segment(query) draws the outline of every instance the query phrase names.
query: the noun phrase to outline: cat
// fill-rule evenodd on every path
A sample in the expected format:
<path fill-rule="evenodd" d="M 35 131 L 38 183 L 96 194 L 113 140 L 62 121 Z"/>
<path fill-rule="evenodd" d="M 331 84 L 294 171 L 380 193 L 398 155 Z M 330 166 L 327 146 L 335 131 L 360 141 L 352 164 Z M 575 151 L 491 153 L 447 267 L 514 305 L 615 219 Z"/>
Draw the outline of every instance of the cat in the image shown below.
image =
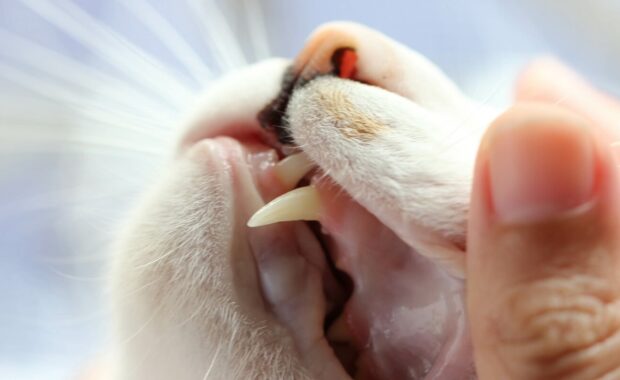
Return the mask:
<path fill-rule="evenodd" d="M 472 173 L 477 146 L 486 127 L 499 111 L 467 99 L 441 71 L 422 56 L 368 28 L 353 23 L 331 23 L 315 31 L 296 60 L 270 59 L 232 73 L 212 85 L 186 124 L 175 155 L 166 172 L 133 213 L 115 247 L 110 280 L 116 337 L 102 377 L 113 379 L 454 379 L 475 378 L 463 302 L 465 232 Z"/>
<path fill-rule="evenodd" d="M 99 269 L 108 261 L 94 254 L 105 249 L 105 235 L 131 198 L 131 187 L 141 187 L 168 152 L 174 157 L 119 236 L 109 277 L 115 336 L 96 378 L 466 378 L 474 375 L 462 303 L 464 235 L 471 167 L 481 133 L 498 111 L 466 99 L 444 75 L 423 57 L 362 26 L 342 23 L 325 26 L 314 34 L 296 61 L 272 59 L 235 72 L 213 84 L 218 71 L 269 55 L 256 1 L 205 1 L 171 2 L 141 0 L 106 3 L 36 0 L 21 0 L 1 5 L 2 127 L 3 169 L 26 182 L 9 184 L 5 237 L 5 274 L 14 281 L 2 293 L 12 317 L 3 319 L 3 336 L 9 333 L 0 369 L 2 378 L 60 378 L 101 346 L 92 343 L 100 304 L 90 293 L 100 285 Z M 513 78 L 503 71 L 502 58 L 514 63 L 524 37 L 538 52 L 549 41 L 528 28 L 537 18 L 565 42 L 566 34 L 579 58 L 596 62 L 595 49 L 614 37 L 600 17 L 591 17 L 590 31 L 601 28 L 592 45 L 589 33 L 571 34 L 575 21 L 558 34 L 556 19 L 583 15 L 582 7 L 562 3 L 562 13 L 543 1 L 525 13 L 527 34 L 512 7 L 407 4 L 414 13 L 393 4 L 371 17 L 388 33 L 400 32 L 414 46 L 432 55 L 463 87 L 496 78 Z M 300 38 L 295 33 L 313 23 L 310 8 L 356 18 L 364 6 L 267 4 L 269 33 L 276 50 Z M 177 137 L 170 136 L 183 110 L 203 87 L 209 89 Z M 48 219 L 37 213 L 15 219 L 16 199 L 30 209 L 52 209 Z M 588 12 L 614 17 L 607 7 L 587 5 Z M 81 263 L 96 260 L 97 277 L 90 277 Z M 71 303 L 77 298 L 90 300 L 80 313 Z M 33 230 L 40 220 L 47 227 L 43 234 Z M 490 45 L 486 55 L 475 47 Z M 463 65 L 463 55 L 477 57 Z M 502 30 L 521 36 L 512 40 Z M 22 239 L 26 230 L 36 239 Z"/>

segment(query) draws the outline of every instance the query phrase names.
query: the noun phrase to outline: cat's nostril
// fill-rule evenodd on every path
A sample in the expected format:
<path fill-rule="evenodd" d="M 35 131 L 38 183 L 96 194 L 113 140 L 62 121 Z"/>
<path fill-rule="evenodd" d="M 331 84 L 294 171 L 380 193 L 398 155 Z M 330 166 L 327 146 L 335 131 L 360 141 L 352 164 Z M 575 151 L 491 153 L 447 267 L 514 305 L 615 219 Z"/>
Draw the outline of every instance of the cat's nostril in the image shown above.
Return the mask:
<path fill-rule="evenodd" d="M 354 49 L 346 47 L 336 50 L 332 55 L 331 61 L 334 68 L 335 74 L 339 77 L 345 79 L 353 79 L 356 73 L 356 68 L 358 56 Z"/>
<path fill-rule="evenodd" d="M 353 79 L 356 73 L 357 60 L 358 56 L 354 49 L 350 47 L 341 47 L 332 51 L 327 70 L 323 71 L 319 68 L 326 67 L 324 63 L 319 65 L 312 59 L 298 71 L 294 65 L 288 68 L 283 75 L 281 83 L 281 89 L 277 96 L 258 113 L 257 118 L 261 126 L 265 129 L 275 134 L 279 143 L 285 145 L 294 145 L 294 141 L 290 131 L 286 114 L 290 100 L 294 91 L 305 86 L 315 78 L 323 76 L 336 76 L 345 79 Z"/>

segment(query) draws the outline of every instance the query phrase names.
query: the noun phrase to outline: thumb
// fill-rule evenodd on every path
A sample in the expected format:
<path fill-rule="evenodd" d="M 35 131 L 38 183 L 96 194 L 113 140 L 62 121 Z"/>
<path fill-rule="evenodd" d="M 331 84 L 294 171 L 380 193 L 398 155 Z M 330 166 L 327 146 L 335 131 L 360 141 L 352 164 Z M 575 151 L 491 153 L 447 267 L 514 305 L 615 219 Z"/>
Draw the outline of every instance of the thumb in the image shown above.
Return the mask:
<path fill-rule="evenodd" d="M 585 79 L 566 65 L 552 58 L 539 58 L 531 63 L 521 74 L 516 83 L 515 95 L 516 101 L 533 101 L 557 104 L 559 106 L 569 109 L 590 121 L 604 132 L 605 137 L 613 141 L 620 139 L 620 127 L 618 123 L 620 116 L 620 101 L 594 87 Z"/>
<path fill-rule="evenodd" d="M 477 161 L 470 216 L 467 262 L 468 289 L 467 300 L 477 370 L 480 379 L 587 379 L 620 377 L 620 239 L 617 235 L 620 230 L 620 192 L 615 164 L 611 155 L 582 118 L 566 110 L 548 105 L 523 104 L 514 107 L 496 120 L 485 136 Z"/>

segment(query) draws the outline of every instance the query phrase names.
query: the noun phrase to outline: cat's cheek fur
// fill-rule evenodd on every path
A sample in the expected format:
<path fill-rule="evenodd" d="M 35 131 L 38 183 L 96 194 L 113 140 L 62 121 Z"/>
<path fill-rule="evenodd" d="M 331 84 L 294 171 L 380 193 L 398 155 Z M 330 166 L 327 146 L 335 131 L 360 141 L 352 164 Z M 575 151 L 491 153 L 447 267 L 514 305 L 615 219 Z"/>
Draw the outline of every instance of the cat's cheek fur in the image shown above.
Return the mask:
<path fill-rule="evenodd" d="M 146 198 L 131 220 L 115 252 L 111 278 L 113 306 L 117 332 L 114 356 L 113 379 L 160 379 L 203 378 L 209 371 L 209 378 L 269 378 L 306 379 L 296 355 L 293 342 L 286 330 L 264 309 L 252 253 L 241 232 L 246 219 L 235 214 L 251 212 L 252 206 L 235 204 L 234 181 L 238 180 L 218 144 L 206 140 L 196 144 L 175 161 L 160 182 Z"/>

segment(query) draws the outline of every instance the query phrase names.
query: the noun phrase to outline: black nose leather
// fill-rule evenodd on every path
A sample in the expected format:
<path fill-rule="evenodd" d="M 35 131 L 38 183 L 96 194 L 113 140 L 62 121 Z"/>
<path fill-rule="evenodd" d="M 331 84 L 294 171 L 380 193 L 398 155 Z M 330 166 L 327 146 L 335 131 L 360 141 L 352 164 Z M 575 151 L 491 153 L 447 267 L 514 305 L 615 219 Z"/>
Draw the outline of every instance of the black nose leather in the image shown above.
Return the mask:
<path fill-rule="evenodd" d="M 286 145 L 295 145 L 294 140 L 291 134 L 286 115 L 289 102 L 292 95 L 295 90 L 304 86 L 315 78 L 322 76 L 336 76 L 346 79 L 351 79 L 355 72 L 355 67 L 356 55 L 354 50 L 348 47 L 344 47 L 335 50 L 332 55 L 331 60 L 331 70 L 326 73 L 322 73 L 311 67 L 306 67 L 299 73 L 295 73 L 292 65 L 284 73 L 281 83 L 281 89 L 277 97 L 263 108 L 258 114 L 257 118 L 261 126 L 265 129 L 275 134 L 279 143 Z"/>
<path fill-rule="evenodd" d="M 268 104 L 258 113 L 257 118 L 261 126 L 268 131 L 274 133 L 281 144 L 288 145 L 293 145 L 294 141 L 290 133 L 286 116 L 286 111 L 298 78 L 295 76 L 292 65 L 284 73 L 281 84 L 281 89 L 277 97 Z"/>

